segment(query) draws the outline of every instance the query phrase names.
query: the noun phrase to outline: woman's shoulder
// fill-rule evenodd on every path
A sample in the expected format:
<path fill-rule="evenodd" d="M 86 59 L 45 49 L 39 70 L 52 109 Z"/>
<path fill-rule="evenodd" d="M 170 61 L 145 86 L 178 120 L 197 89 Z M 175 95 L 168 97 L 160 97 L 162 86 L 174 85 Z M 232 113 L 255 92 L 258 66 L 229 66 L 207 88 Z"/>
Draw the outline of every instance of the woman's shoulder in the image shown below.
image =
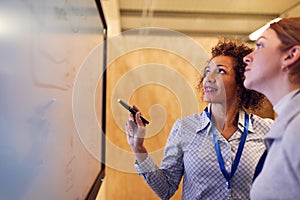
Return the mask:
<path fill-rule="evenodd" d="M 250 114 L 250 118 L 252 123 L 254 127 L 257 126 L 262 126 L 267 127 L 269 128 L 274 122 L 274 120 L 270 118 L 264 118 L 254 114 Z"/>
<path fill-rule="evenodd" d="M 205 112 L 201 112 L 203 113 L 197 113 L 187 116 L 182 117 L 176 120 L 174 126 L 181 127 L 181 129 L 198 129 L 203 126 L 207 124 L 209 121 L 209 120 L 206 115 Z"/>
<path fill-rule="evenodd" d="M 291 135 L 291 138 L 298 138 L 298 141 L 300 141 L 299 127 L 300 121 L 300 109 L 297 114 L 292 117 L 287 123 L 285 129 L 285 136 L 290 137 Z"/>
<path fill-rule="evenodd" d="M 195 113 L 190 115 L 184 116 L 181 117 L 176 120 L 176 122 L 179 121 L 177 122 L 181 122 L 196 121 L 203 120 L 207 117 L 206 116 L 205 112 L 201 112 L 203 113 Z"/>

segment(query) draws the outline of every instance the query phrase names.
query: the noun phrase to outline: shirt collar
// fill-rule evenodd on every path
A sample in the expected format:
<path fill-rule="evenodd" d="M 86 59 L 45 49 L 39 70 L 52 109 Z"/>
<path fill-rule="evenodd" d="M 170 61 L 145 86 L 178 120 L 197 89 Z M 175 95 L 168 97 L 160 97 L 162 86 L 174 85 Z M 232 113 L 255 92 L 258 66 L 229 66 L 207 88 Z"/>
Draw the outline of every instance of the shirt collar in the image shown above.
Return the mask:
<path fill-rule="evenodd" d="M 205 115 L 204 116 L 200 118 L 199 124 L 197 131 L 197 133 L 201 132 L 208 127 L 208 129 L 209 130 L 205 131 L 208 135 L 210 132 L 212 123 L 211 123 L 209 118 L 207 117 L 205 112 L 202 112 L 201 115 Z M 243 109 L 239 109 L 238 127 L 238 128 L 242 134 L 243 130 L 244 132 L 245 124 L 245 111 Z M 252 121 L 250 120 L 249 119 L 249 124 L 248 131 L 253 133 L 254 131 L 254 129 L 252 125 Z M 208 109 L 210 112 L 211 108 L 211 104 L 208 104 Z M 250 118 L 250 113 L 249 116 Z"/>
<path fill-rule="evenodd" d="M 243 109 L 240 109 L 239 112 L 239 114 L 238 127 L 241 132 L 243 132 L 245 127 L 245 112 L 247 112 Z M 252 132 L 253 134 L 254 130 L 253 125 L 252 126 L 252 122 L 253 121 L 249 120 L 249 124 L 248 129 L 249 133 Z M 250 119 L 251 115 L 251 114 L 248 114 Z"/>
<path fill-rule="evenodd" d="M 288 105 L 289 101 L 299 90 L 297 89 L 298 90 L 294 90 L 289 93 L 280 99 L 279 101 L 273 108 L 277 114 L 278 115 L 282 113 Z"/>

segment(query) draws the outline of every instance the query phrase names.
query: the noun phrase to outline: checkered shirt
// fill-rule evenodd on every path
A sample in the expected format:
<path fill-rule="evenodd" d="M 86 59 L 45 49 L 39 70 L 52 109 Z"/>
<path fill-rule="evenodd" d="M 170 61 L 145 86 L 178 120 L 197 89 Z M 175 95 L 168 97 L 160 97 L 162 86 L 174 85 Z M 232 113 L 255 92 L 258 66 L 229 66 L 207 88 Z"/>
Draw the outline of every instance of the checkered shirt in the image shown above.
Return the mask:
<path fill-rule="evenodd" d="M 274 120 L 268 119 L 264 119 L 250 113 L 249 127 L 249 131 L 239 165 L 231 181 L 231 190 L 229 191 L 227 187 L 227 182 L 220 169 L 215 151 L 211 127 L 211 123 L 205 112 L 180 119 L 174 123 L 165 148 L 165 152 L 160 169 L 154 162 L 149 155 L 140 165 L 136 161 L 135 166 L 137 171 L 157 195 L 162 199 L 170 199 L 178 188 L 178 187 L 183 176 L 182 200 L 188 200 L 209 199 L 213 200 L 232 199 L 238 199 L 245 200 L 250 199 L 250 189 L 253 176 L 256 165 L 265 148 L 263 140 L 271 125 Z M 227 140 L 217 131 L 219 143 L 226 170 L 230 172 L 244 128 L 244 111 L 240 109 L 239 114 L 238 130 Z"/>

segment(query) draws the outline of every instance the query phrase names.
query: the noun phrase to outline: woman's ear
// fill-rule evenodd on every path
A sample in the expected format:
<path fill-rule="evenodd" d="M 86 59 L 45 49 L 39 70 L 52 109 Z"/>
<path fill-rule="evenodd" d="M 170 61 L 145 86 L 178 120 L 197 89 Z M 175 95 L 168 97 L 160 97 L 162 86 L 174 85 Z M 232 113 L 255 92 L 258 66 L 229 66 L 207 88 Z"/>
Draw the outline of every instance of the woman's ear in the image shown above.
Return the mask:
<path fill-rule="evenodd" d="M 294 64 L 298 61 L 300 60 L 300 45 L 296 45 L 292 47 L 286 52 L 283 62 L 283 65 L 288 68 Z"/>

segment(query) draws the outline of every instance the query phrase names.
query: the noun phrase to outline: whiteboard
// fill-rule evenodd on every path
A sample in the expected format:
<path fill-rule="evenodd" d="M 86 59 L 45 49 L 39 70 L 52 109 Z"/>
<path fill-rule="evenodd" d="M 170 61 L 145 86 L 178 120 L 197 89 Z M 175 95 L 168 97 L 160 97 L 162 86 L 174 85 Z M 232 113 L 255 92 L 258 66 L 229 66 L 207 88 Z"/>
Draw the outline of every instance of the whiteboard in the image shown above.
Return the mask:
<path fill-rule="evenodd" d="M 101 79 L 103 38 L 100 18 L 94 1 L 70 0 L 66 1 L 56 0 L 49 1 L 37 0 L 1 0 L 0 5 L 0 121 L 0 171 L 1 175 L 0 186 L 0 199 L 84 199 L 89 191 L 101 168 L 101 116 L 101 108 L 96 101 L 96 93 L 101 94 L 98 87 L 94 88 Z M 83 108 L 90 108 L 89 112 L 82 113 Z M 90 88 L 86 94 L 80 90 Z M 90 56 L 98 53 L 98 57 Z M 91 80 L 89 74 L 94 74 Z"/>

